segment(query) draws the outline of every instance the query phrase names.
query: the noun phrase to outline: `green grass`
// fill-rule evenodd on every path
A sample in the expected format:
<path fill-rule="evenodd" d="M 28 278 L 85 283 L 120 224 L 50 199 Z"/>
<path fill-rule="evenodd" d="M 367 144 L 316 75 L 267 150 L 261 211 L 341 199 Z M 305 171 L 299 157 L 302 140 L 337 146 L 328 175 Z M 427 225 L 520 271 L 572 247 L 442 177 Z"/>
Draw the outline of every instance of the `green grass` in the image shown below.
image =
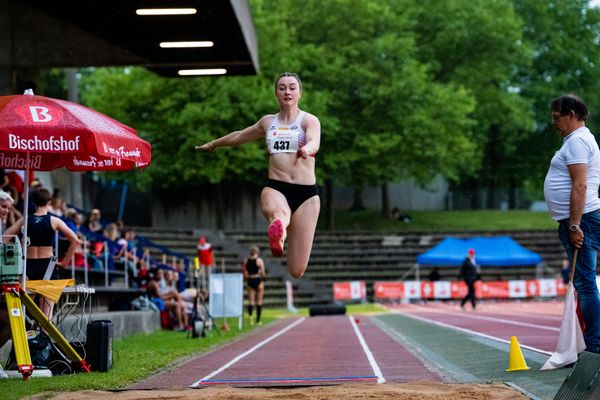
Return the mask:
<path fill-rule="evenodd" d="M 508 211 L 490 210 L 442 211 L 416 211 L 407 213 L 413 218 L 410 223 L 394 221 L 388 218 L 381 218 L 380 210 L 366 210 L 362 211 L 340 211 L 335 214 L 335 229 L 340 230 L 402 231 L 442 231 L 485 230 L 489 231 L 555 229 L 556 224 L 547 212 L 536 212 L 524 210 L 512 210 Z M 323 214 L 319 222 L 319 230 L 324 228 Z"/>
<path fill-rule="evenodd" d="M 80 373 L 72 375 L 55 376 L 51 378 L 32 378 L 26 382 L 20 379 L 8 379 L 0 380 L 0 399 L 18 399 L 38 393 L 47 392 L 86 390 L 113 390 L 124 387 L 132 383 L 143 379 L 171 364 L 191 356 L 200 354 L 216 346 L 232 340 L 253 330 L 257 326 L 251 327 L 246 322 L 242 330 L 238 330 L 238 320 L 230 318 L 226 321 L 232 330 L 219 334 L 212 330 L 207 337 L 192 339 L 187 337 L 187 333 L 160 330 L 149 334 L 136 334 L 123 339 L 113 340 L 113 368 L 107 372 Z M 363 313 L 383 312 L 383 308 L 376 304 L 348 305 L 348 313 L 355 315 Z M 265 324 L 292 315 L 285 310 L 279 309 L 264 309 L 262 319 Z M 308 316 L 308 309 L 299 309 L 299 316 Z M 216 320 L 218 327 L 224 323 L 221 318 Z"/>

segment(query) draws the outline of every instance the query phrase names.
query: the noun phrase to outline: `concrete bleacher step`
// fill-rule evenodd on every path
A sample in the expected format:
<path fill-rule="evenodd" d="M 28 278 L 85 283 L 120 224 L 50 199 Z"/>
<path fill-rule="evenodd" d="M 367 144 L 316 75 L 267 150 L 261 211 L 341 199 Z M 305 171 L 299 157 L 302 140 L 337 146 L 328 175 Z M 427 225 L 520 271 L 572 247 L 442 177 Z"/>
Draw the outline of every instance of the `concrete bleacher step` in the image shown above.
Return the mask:
<path fill-rule="evenodd" d="M 416 257 L 448 236 L 469 238 L 476 236 L 510 236 L 523 246 L 542 255 L 545 267 L 558 271 L 565 254 L 554 230 L 530 230 L 524 231 L 483 232 L 479 231 L 449 232 L 412 232 L 320 231 L 316 233 L 308 269 L 302 280 L 293 280 L 296 307 L 309 305 L 323 300 L 320 296 L 325 292 L 332 300 L 332 284 L 337 281 L 362 280 L 367 281 L 367 291 L 371 296 L 373 282 L 406 279 L 414 279 Z M 285 270 L 286 258 L 271 259 L 265 231 L 214 231 L 207 237 L 214 238 L 213 249 L 218 269 L 223 261 L 227 272 L 241 272 L 241 263 L 251 245 L 258 245 L 269 273 L 270 268 L 280 262 Z M 162 246 L 191 258 L 197 256 L 196 247 L 199 236 L 197 229 L 136 228 L 137 236 L 143 236 Z M 536 271 L 534 267 L 486 268 L 482 270 L 483 280 L 528 279 L 535 277 Z M 280 274 L 268 277 L 265 283 L 265 306 L 286 306 L 285 278 Z M 443 280 L 454 280 L 459 270 L 439 268 Z M 420 277 L 424 279 L 432 268 L 427 266 L 420 266 Z M 91 279 L 100 286 L 104 285 L 103 275 L 95 274 Z M 151 255 L 156 258 L 160 257 L 159 252 L 151 251 Z M 111 276 L 116 282 L 124 276 L 119 276 Z"/>

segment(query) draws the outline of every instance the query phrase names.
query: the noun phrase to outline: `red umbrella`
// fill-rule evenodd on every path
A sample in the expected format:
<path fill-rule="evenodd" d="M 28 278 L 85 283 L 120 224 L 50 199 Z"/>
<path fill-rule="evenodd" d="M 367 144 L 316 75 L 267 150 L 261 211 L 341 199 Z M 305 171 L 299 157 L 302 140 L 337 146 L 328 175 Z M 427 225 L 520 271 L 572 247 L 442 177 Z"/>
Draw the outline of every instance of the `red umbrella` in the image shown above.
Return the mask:
<path fill-rule="evenodd" d="M 147 167 L 151 160 L 151 145 L 139 137 L 135 130 L 103 114 L 78 104 L 62 100 L 33 95 L 33 91 L 29 90 L 23 95 L 0 96 L 0 168 L 25 170 L 25 211 L 28 205 L 29 170 L 48 171 L 63 167 L 73 171 L 113 171 Z M 25 212 L 25 237 L 26 233 L 27 212 Z"/>
<path fill-rule="evenodd" d="M 150 165 L 151 157 L 151 145 L 139 137 L 135 130 L 111 118 L 84 106 L 67 101 L 28 94 L 0 97 L 0 168 L 44 171 L 48 171 L 63 167 L 73 171 L 92 171 L 123 170 Z"/>

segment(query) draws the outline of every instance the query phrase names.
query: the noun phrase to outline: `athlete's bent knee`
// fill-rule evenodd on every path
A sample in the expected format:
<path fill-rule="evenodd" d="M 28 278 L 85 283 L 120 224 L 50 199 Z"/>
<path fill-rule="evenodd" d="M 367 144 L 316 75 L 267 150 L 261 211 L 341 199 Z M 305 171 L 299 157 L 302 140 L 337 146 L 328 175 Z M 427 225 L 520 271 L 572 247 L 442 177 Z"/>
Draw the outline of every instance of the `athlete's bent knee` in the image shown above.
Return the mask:
<path fill-rule="evenodd" d="M 292 277 L 296 279 L 298 279 L 302 278 L 304 272 L 303 271 L 301 272 L 291 272 Z"/>
<path fill-rule="evenodd" d="M 289 271 L 293 278 L 298 279 L 302 277 L 306 269 L 306 267 L 302 268 L 289 268 Z"/>

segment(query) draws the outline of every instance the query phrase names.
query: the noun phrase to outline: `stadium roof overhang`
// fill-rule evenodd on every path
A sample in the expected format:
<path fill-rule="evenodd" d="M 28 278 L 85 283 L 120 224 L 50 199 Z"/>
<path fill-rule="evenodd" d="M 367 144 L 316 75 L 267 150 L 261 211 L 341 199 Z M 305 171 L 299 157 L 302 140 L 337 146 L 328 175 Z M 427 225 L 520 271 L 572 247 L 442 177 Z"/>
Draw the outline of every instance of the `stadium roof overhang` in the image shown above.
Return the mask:
<path fill-rule="evenodd" d="M 249 6 L 247 0 L 176 0 L 170 1 L 114 0 L 92 1 L 0 0 L 0 75 L 14 70 L 60 67 L 109 66 L 135 65 L 144 67 L 164 76 L 179 76 L 178 72 L 183 69 L 225 69 L 228 75 L 254 75 L 259 71 L 257 40 Z M 160 8 L 196 8 L 196 13 L 184 15 L 138 15 L 137 9 Z M 160 42 L 207 41 L 213 42 L 213 47 L 173 48 L 162 48 Z"/>

